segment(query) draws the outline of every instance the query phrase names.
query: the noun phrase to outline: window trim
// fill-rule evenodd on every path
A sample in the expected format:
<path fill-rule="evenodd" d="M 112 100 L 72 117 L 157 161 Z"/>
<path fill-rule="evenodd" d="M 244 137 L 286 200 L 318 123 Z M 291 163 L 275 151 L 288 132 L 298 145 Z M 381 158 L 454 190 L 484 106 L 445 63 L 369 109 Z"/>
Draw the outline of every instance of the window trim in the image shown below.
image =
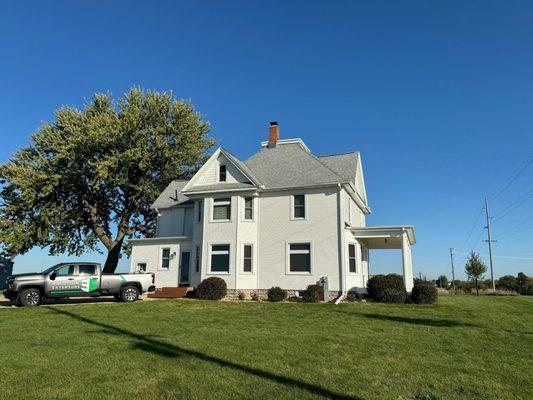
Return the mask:
<path fill-rule="evenodd" d="M 313 256 L 314 250 L 314 245 L 313 240 L 307 239 L 303 239 L 299 240 L 294 240 L 286 241 L 286 275 L 302 275 L 306 276 L 313 275 L 314 271 L 314 260 Z M 291 253 L 290 246 L 292 244 L 309 244 L 310 248 L 309 252 L 310 254 L 310 266 L 309 271 L 294 271 L 294 272 L 290 270 L 290 257 Z"/>
<path fill-rule="evenodd" d="M 170 271 L 172 268 L 172 262 L 173 258 L 172 254 L 172 247 L 168 246 L 161 246 L 160 245 L 159 250 L 158 271 Z M 166 249 L 170 250 L 169 251 L 169 267 L 164 269 L 163 264 L 163 251 Z"/>
<path fill-rule="evenodd" d="M 227 197 L 222 197 L 212 198 L 211 201 L 211 209 L 210 222 L 217 223 L 231 222 L 232 220 L 232 205 L 233 201 L 231 195 L 229 198 Z M 221 199 L 229 199 L 229 219 L 216 219 L 214 218 L 215 210 L 215 200 L 223 200 Z M 226 204 L 222 204 L 220 205 L 224 205 Z"/>
<path fill-rule="evenodd" d="M 232 272 L 232 265 L 231 261 L 233 244 L 232 242 L 220 241 L 215 242 L 208 242 L 208 248 L 207 275 L 230 275 Z M 212 247 L 218 245 L 225 245 L 229 246 L 228 253 L 228 272 L 220 271 L 212 271 Z"/>
<path fill-rule="evenodd" d="M 351 243 L 348 243 L 347 256 L 347 261 L 348 265 L 347 266 L 347 270 L 348 274 L 353 275 L 358 275 L 358 258 L 357 243 L 353 242 L 349 242 Z M 355 264 L 355 271 L 352 272 L 350 269 L 350 260 L 353 259 Z M 350 258 L 350 246 L 354 246 L 354 256 Z"/>
<path fill-rule="evenodd" d="M 228 173 L 228 169 L 226 164 L 219 164 L 218 167 L 218 172 L 217 181 L 220 182 L 227 182 Z M 224 180 L 221 180 L 222 170 L 223 167 L 224 169 Z"/>
<path fill-rule="evenodd" d="M 242 253 L 241 262 L 241 266 L 240 273 L 248 275 L 255 275 L 256 264 L 255 262 L 256 258 L 255 247 L 256 247 L 254 242 L 248 242 L 250 241 L 246 242 L 242 242 L 241 245 L 241 255 Z M 245 246 L 250 246 L 252 247 L 251 260 L 252 260 L 251 267 L 251 271 L 244 271 L 244 258 L 245 260 L 244 253 L 245 255 L 244 250 Z"/>
<path fill-rule="evenodd" d="M 255 222 L 256 218 L 256 197 L 252 196 L 243 196 L 242 199 L 242 221 L 245 222 Z M 246 199 L 252 199 L 252 218 L 247 220 L 246 215 Z"/>
<path fill-rule="evenodd" d="M 307 220 L 308 216 L 308 203 L 307 194 L 303 193 L 295 193 L 290 195 L 290 219 L 296 221 L 302 221 Z M 295 196 L 303 196 L 304 198 L 304 217 L 295 217 Z"/>

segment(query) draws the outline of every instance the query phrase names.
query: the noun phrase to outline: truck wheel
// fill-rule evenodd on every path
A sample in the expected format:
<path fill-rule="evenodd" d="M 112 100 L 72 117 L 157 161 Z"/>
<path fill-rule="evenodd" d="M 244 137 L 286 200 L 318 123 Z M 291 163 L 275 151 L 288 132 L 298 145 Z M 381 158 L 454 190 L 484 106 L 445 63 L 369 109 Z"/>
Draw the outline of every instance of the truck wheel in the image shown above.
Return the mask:
<path fill-rule="evenodd" d="M 32 307 L 40 305 L 42 298 L 40 290 L 34 288 L 25 289 L 21 290 L 17 298 L 17 303 L 23 306 L 28 306 Z"/>
<path fill-rule="evenodd" d="M 126 286 L 121 290 L 121 295 L 122 301 L 127 302 L 133 302 L 137 300 L 138 300 L 140 294 L 138 288 L 134 286 Z"/>

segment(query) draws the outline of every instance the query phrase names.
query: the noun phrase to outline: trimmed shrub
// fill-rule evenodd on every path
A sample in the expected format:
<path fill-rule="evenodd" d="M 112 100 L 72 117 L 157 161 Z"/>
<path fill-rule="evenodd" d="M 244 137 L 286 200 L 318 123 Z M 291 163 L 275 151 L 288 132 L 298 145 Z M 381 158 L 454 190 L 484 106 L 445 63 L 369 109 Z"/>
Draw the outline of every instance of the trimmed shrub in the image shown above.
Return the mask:
<path fill-rule="evenodd" d="M 284 301 L 287 297 L 287 291 L 278 287 L 273 287 L 268 290 L 267 294 L 268 298 L 269 301 L 276 302 Z"/>
<path fill-rule="evenodd" d="M 302 297 L 304 302 L 319 302 L 322 298 L 323 294 L 323 290 L 322 286 L 314 284 L 310 285 L 308 285 L 306 291 L 304 292 Z"/>
<path fill-rule="evenodd" d="M 367 291 L 369 298 L 377 302 L 388 303 L 405 303 L 407 295 L 404 285 L 402 276 L 394 274 L 390 274 L 388 275 L 376 275 L 370 278 L 367 283 Z"/>
<path fill-rule="evenodd" d="M 410 300 L 412 303 L 419 304 L 432 304 L 436 302 L 438 296 L 437 289 L 433 283 L 428 281 L 417 281 L 414 286 L 411 293 Z"/>
<path fill-rule="evenodd" d="M 260 299 L 258 293 L 256 291 L 252 291 L 250 296 L 253 301 L 260 301 Z"/>
<path fill-rule="evenodd" d="M 219 300 L 225 297 L 227 293 L 227 287 L 226 283 L 223 279 L 216 277 L 211 277 L 204 280 L 200 283 L 196 289 L 196 296 L 198 299 L 211 300 Z"/>
<path fill-rule="evenodd" d="M 242 301 L 245 300 L 246 296 L 246 295 L 243 291 L 239 291 L 238 294 L 238 299 Z"/>

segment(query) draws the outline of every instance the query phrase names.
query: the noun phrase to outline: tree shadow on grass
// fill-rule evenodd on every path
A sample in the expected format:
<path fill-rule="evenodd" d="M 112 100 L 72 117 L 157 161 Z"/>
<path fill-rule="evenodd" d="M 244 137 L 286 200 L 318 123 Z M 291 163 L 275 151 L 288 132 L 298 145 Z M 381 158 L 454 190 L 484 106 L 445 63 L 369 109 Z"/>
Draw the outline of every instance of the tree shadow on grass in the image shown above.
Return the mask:
<path fill-rule="evenodd" d="M 404 317 L 400 316 L 369 313 L 348 312 L 343 310 L 339 310 L 339 311 L 347 314 L 361 317 L 371 319 L 388 321 L 393 322 L 407 323 L 407 324 L 427 326 L 436 327 L 478 327 L 478 325 L 456 321 L 457 320 L 443 319 L 420 318 Z"/>
<path fill-rule="evenodd" d="M 135 348 L 161 356 L 174 358 L 186 355 L 221 366 L 245 373 L 280 384 L 301 389 L 306 391 L 329 399 L 352 400 L 360 400 L 360 398 L 334 392 L 320 386 L 292 378 L 229 361 L 194 350 L 188 349 L 143 335 L 105 323 L 96 321 L 71 312 L 59 309 L 54 307 L 49 307 L 50 311 L 70 317 L 81 322 L 94 325 L 103 328 L 99 333 L 122 335 L 135 340 Z"/>

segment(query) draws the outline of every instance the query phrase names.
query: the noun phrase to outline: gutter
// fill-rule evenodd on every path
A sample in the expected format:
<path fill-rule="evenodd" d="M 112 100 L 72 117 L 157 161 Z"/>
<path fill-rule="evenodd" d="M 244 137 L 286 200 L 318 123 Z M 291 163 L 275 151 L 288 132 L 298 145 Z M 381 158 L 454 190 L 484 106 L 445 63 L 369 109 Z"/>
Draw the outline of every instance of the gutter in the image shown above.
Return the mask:
<path fill-rule="evenodd" d="M 344 264 L 345 256 L 345 239 L 344 237 L 345 233 L 343 219 L 344 218 L 343 211 L 343 203 L 341 199 L 342 189 L 342 185 L 338 183 L 337 202 L 338 217 L 339 257 L 339 272 L 340 296 L 335 300 L 334 304 L 338 305 L 346 296 L 345 268 L 345 262 Z"/>

